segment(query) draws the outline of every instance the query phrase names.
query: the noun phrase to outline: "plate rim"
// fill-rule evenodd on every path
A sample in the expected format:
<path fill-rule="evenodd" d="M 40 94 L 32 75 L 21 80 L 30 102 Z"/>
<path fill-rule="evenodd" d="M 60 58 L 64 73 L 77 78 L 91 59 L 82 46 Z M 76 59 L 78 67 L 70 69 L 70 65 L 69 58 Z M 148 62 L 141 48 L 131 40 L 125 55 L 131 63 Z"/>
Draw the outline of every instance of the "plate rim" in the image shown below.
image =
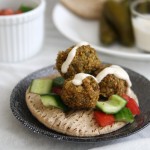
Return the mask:
<path fill-rule="evenodd" d="M 48 66 L 33 72 L 28 75 L 18 82 L 16 86 L 13 89 L 10 98 L 10 107 L 13 114 L 16 118 L 22 124 L 29 130 L 35 133 L 35 134 L 39 134 L 46 137 L 56 139 L 62 141 L 71 142 L 88 143 L 95 143 L 103 141 L 107 141 L 114 140 L 126 137 L 136 133 L 148 126 L 150 123 L 150 121 L 145 124 L 136 130 L 132 130 L 132 132 L 128 133 L 129 134 L 125 133 L 125 132 L 116 136 L 112 136 L 105 138 L 103 138 L 103 135 L 96 136 L 90 137 L 79 137 L 66 135 L 52 130 L 46 127 L 49 131 L 46 130 L 37 126 L 29 121 L 25 119 L 21 116 L 19 115 L 17 110 L 15 106 L 14 105 L 14 99 L 16 92 L 17 90 L 18 92 L 18 87 L 25 81 L 29 79 L 27 78 L 33 78 L 31 77 L 36 75 L 34 74 L 38 74 L 42 72 L 45 72 L 45 70 L 52 70 L 54 66 L 55 65 L 52 65 Z M 139 75 L 146 80 L 150 82 L 147 78 L 140 74 L 125 67 L 123 67 L 123 68 L 128 70 Z M 31 113 L 32 117 L 33 117 L 39 122 L 32 114 Z M 110 134 L 114 135 L 111 133 L 107 133 Z M 44 125 L 41 123 L 40 123 L 40 124 Z M 103 134 L 106 135 L 108 135 L 107 134 Z"/>
<path fill-rule="evenodd" d="M 130 52 L 130 54 L 126 52 L 122 52 L 124 51 L 118 53 L 118 51 L 114 50 L 116 51 L 111 51 L 111 47 L 107 48 L 107 47 L 98 46 L 93 44 L 90 45 L 93 46 L 98 52 L 106 55 L 118 57 L 123 58 L 129 59 L 140 60 L 150 60 L 150 54 L 136 53 L 135 54 L 133 53 L 131 54 Z M 59 7 L 64 7 L 62 8 L 68 11 L 68 13 L 69 13 L 73 15 L 78 18 L 80 18 L 65 8 L 65 6 L 62 6 L 64 5 L 58 2 L 54 7 L 52 13 L 52 19 L 55 26 L 61 34 L 67 38 L 68 39 L 72 41 L 77 43 L 80 42 L 81 42 L 81 41 L 74 38 L 65 32 L 65 30 L 62 30 L 57 23 L 56 14 L 58 11 Z M 109 48 L 109 52 L 108 50 Z"/>

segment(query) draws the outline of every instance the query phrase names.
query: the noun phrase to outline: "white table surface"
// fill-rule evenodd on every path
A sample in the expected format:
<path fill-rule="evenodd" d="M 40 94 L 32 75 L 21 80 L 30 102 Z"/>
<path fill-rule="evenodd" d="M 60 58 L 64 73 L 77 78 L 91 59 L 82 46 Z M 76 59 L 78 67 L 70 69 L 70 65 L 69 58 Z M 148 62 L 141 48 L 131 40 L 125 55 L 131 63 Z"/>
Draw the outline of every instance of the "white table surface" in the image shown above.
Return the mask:
<path fill-rule="evenodd" d="M 63 142 L 52 139 L 48 139 L 45 137 L 37 135 L 31 132 L 21 125 L 17 120 L 12 114 L 9 106 L 10 100 L 10 95 L 15 85 L 23 78 L 27 75 L 34 71 L 55 63 L 55 59 L 59 50 L 63 50 L 75 43 L 70 41 L 58 32 L 54 25 L 52 21 L 51 14 L 52 16 L 52 10 L 54 6 L 58 1 L 54 0 L 47 0 L 46 20 L 46 24 L 45 31 L 46 29 L 45 42 L 42 51 L 32 58 L 26 61 L 12 64 L 0 63 L 0 96 L 1 94 L 0 103 L 0 150 L 58 150 L 62 149 L 67 150 L 84 150 L 94 148 L 103 149 L 120 150 L 129 149 L 133 148 L 146 150 L 150 149 L 150 125 L 141 131 L 135 134 L 128 137 L 112 141 L 93 144 L 94 143 L 88 144 Z M 140 73 L 149 79 L 150 79 L 150 61 L 141 62 L 139 61 L 134 61 L 125 59 L 121 59 L 113 57 L 102 55 L 99 52 L 99 56 L 101 60 L 106 62 L 123 65 Z"/>

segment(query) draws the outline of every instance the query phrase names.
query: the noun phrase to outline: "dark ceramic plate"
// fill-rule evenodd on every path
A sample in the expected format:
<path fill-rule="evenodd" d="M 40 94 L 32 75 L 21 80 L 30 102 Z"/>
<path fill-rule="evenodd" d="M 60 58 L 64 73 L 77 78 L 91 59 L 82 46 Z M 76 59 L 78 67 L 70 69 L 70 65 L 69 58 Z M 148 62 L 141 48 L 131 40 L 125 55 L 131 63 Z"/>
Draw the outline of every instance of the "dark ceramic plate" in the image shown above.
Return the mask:
<path fill-rule="evenodd" d="M 150 121 L 150 114 L 149 110 L 150 102 L 149 97 L 150 99 L 150 81 L 148 80 L 144 77 L 137 73 L 125 68 L 125 69 L 129 74 L 130 77 L 133 84 L 133 87 L 132 87 L 134 91 L 137 95 L 139 99 L 139 102 L 141 111 L 141 115 L 136 117 L 134 123 L 126 125 L 126 126 L 112 133 L 107 134 L 94 137 L 84 137 L 86 138 L 81 137 L 77 137 L 65 135 L 51 130 L 47 128 L 34 118 L 28 109 L 25 100 L 25 93 L 27 89 L 30 84 L 32 79 L 38 78 L 40 77 L 47 76 L 56 72 L 56 71 L 53 70 L 53 66 L 48 67 L 35 72 L 31 74 L 19 82 L 13 90 L 11 95 L 10 102 L 10 106 L 13 113 L 16 118 L 26 127 L 33 132 L 42 135 L 46 136 L 50 138 L 54 138 L 58 140 L 70 141 L 77 142 L 97 142 L 116 139 L 128 136 L 142 129 L 148 125 Z"/>

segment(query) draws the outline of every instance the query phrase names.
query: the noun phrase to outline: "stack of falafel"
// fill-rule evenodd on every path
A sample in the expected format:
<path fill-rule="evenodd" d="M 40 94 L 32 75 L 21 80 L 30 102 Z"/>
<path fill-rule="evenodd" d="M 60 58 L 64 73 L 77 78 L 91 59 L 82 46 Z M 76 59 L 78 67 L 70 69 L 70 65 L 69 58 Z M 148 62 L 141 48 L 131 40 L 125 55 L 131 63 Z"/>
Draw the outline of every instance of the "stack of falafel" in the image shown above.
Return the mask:
<path fill-rule="evenodd" d="M 116 77 L 115 75 L 111 74 L 108 75 L 99 83 L 96 82 L 92 76 L 94 76 L 95 77 L 104 69 L 112 65 L 108 64 L 103 64 L 99 59 L 96 53 L 96 50 L 89 45 L 84 45 L 82 46 L 81 46 L 77 49 L 76 54 L 69 66 L 69 67 L 66 73 L 62 73 L 61 68 L 63 64 L 66 60 L 70 51 L 75 47 L 73 46 L 64 51 L 59 52 L 56 61 L 56 67 L 59 72 L 61 75 L 65 80 L 62 90 L 60 95 L 64 103 L 69 107 L 73 109 L 90 109 L 95 108 L 97 101 L 101 100 L 102 99 L 108 99 L 111 95 L 116 94 L 121 95 L 127 92 L 127 85 L 126 81 L 123 80 Z M 84 73 L 92 75 L 85 78 L 82 83 L 81 85 L 75 85 L 71 82 L 73 81 L 75 75 L 79 73 Z"/>

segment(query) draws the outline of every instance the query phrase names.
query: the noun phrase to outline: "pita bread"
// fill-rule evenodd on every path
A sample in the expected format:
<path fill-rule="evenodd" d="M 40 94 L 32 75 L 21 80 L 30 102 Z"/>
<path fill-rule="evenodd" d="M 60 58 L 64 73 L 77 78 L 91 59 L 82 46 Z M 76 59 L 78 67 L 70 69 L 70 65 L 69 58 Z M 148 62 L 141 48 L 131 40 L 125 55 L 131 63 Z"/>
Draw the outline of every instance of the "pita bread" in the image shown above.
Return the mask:
<path fill-rule="evenodd" d="M 83 137 L 96 136 L 103 134 L 109 133 L 119 129 L 126 125 L 126 123 L 122 122 L 117 122 L 112 125 L 109 125 L 105 127 L 100 127 L 94 119 L 93 110 L 85 110 L 71 111 L 67 113 L 65 113 L 61 110 L 56 108 L 50 107 L 48 108 L 43 105 L 40 99 L 40 96 L 36 94 L 30 93 L 27 89 L 26 96 L 26 102 L 29 109 L 34 117 L 36 118 L 43 124 L 50 129 L 67 135 Z M 132 91 L 132 95 L 129 95 L 134 98 L 136 97 L 134 93 Z M 54 75 L 50 77 L 53 78 L 59 75 Z"/>
<path fill-rule="evenodd" d="M 105 0 L 61 0 L 61 3 L 65 6 L 71 11 L 77 15 L 83 18 L 88 19 L 99 19 L 101 14 L 102 9 L 104 1 L 107 1 Z"/>

